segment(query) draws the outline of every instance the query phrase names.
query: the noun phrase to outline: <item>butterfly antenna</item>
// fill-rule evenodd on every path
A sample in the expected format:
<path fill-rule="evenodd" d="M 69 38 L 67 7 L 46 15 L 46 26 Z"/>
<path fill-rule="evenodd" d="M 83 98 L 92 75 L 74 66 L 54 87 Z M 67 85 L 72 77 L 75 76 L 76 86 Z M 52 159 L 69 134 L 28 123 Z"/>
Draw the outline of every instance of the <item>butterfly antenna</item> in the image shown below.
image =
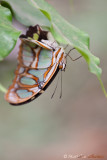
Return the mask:
<path fill-rule="evenodd" d="M 76 48 L 74 48 L 70 49 L 70 51 L 66 54 L 66 58 L 68 56 L 71 51 L 75 49 Z"/>
<path fill-rule="evenodd" d="M 62 70 L 61 72 L 61 88 L 60 95 L 60 99 L 62 96 Z"/>
<path fill-rule="evenodd" d="M 58 77 L 57 81 L 56 86 L 52 95 L 51 98 L 52 99 L 56 91 L 58 84 L 59 78 L 59 74 Z"/>

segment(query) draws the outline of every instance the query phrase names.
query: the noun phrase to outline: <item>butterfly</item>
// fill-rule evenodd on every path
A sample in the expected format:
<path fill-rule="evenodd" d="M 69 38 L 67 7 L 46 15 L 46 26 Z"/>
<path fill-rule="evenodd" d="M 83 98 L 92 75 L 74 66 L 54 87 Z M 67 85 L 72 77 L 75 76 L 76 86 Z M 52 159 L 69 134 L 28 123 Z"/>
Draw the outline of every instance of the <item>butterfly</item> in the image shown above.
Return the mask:
<path fill-rule="evenodd" d="M 18 59 L 18 63 L 17 68 L 15 72 L 15 77 L 12 84 L 8 89 L 7 94 L 6 92 L 5 98 L 10 104 L 17 105 L 23 104 L 33 100 L 34 99 L 43 92 L 52 81 L 58 72 L 60 70 L 64 71 L 66 67 L 66 56 L 65 51 L 63 47 L 58 45 L 56 41 L 53 38 L 49 31 L 45 31 L 41 29 L 42 28 L 38 25 L 34 26 L 30 26 L 25 35 L 23 34 L 20 36 L 21 44 L 19 48 Z"/>

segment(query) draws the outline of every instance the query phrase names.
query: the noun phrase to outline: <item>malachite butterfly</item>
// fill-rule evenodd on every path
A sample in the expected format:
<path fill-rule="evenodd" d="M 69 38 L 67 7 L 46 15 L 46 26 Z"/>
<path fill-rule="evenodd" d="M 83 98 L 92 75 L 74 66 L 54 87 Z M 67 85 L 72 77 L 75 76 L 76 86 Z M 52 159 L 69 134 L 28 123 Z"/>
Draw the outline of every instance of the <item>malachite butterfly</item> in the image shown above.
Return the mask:
<path fill-rule="evenodd" d="M 52 36 L 50 32 L 42 30 L 40 26 L 36 25 L 37 26 L 30 26 L 28 30 L 25 35 L 21 35 L 20 37 L 21 43 L 18 55 L 18 64 L 17 68 L 15 72 L 15 77 L 13 81 L 13 84 L 9 87 L 8 91 L 5 96 L 5 99 L 10 103 L 16 105 L 22 104 L 30 101 L 34 99 L 43 92 L 54 78 L 57 73 L 58 73 L 59 69 L 64 70 L 65 70 L 66 64 L 66 55 L 63 48 L 56 43 Z"/>

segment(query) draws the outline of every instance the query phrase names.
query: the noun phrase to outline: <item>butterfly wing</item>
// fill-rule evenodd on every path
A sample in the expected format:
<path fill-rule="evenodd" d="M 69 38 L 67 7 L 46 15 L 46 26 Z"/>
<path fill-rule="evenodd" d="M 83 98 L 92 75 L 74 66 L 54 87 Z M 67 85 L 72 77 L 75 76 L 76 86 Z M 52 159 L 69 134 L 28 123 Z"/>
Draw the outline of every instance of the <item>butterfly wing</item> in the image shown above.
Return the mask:
<path fill-rule="evenodd" d="M 31 42 L 24 40 L 24 41 L 22 40 L 19 51 L 18 60 L 18 64 L 17 68 L 15 72 L 15 77 L 13 81 L 13 84 L 10 86 L 6 95 L 5 98 L 9 103 L 14 104 L 21 104 L 26 102 L 35 98 L 37 94 L 41 92 L 51 79 L 56 71 L 58 67 L 58 63 L 56 63 L 56 54 L 57 56 L 60 50 L 54 52 L 43 48 Z"/>

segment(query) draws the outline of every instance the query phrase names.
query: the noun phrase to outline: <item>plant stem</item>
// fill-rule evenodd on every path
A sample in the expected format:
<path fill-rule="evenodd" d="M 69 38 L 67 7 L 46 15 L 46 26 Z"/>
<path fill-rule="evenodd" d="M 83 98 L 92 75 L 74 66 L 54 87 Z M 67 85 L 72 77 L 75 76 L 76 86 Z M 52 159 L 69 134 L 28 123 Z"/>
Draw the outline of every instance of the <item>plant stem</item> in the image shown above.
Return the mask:
<path fill-rule="evenodd" d="M 107 93 L 104 87 L 102 80 L 101 81 L 100 77 L 98 77 L 100 84 L 105 96 L 107 99 Z"/>
<path fill-rule="evenodd" d="M 4 93 L 8 92 L 7 91 L 7 90 L 1 83 L 0 86 L 0 91 Z"/>

